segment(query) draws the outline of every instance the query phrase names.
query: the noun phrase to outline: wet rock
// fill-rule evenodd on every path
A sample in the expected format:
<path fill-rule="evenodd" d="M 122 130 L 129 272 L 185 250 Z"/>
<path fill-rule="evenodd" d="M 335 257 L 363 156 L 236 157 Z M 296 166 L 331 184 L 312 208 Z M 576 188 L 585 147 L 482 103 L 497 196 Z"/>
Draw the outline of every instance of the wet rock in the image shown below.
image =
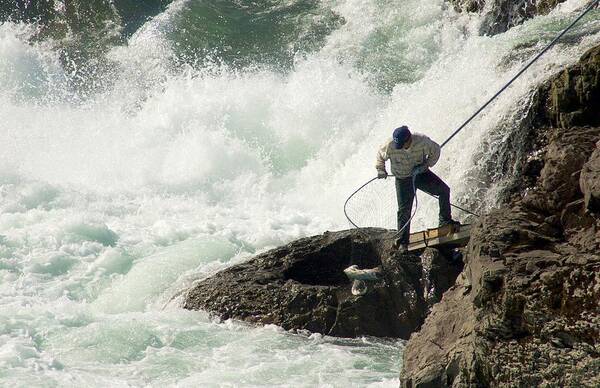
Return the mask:
<path fill-rule="evenodd" d="M 306 330 L 334 336 L 351 337 L 366 335 L 407 338 L 423 323 L 431 301 L 439 297 L 451 285 L 462 268 L 462 260 L 447 262 L 446 258 L 432 250 L 428 251 L 436 258 L 429 261 L 424 272 L 420 257 L 409 255 L 399 255 L 392 246 L 394 233 L 381 229 L 368 229 L 361 231 L 353 230 L 328 233 L 299 240 L 257 256 L 246 262 L 224 270 L 207 279 L 201 281 L 190 290 L 183 306 L 188 309 L 206 309 L 222 319 L 233 318 L 259 324 L 276 324 L 288 330 Z M 354 263 L 361 268 L 383 267 L 383 280 L 370 283 L 369 290 L 363 297 L 351 295 L 351 283 L 342 271 Z"/>
<path fill-rule="evenodd" d="M 600 213 L 600 142 L 596 144 L 596 148 L 590 158 L 583 166 L 581 171 L 579 183 L 581 191 L 583 192 L 584 198 L 585 209 L 590 212 L 595 213 Z"/>
<path fill-rule="evenodd" d="M 429 308 L 440 301 L 444 292 L 454 285 L 455 280 L 463 268 L 462 261 L 462 253 L 459 251 L 445 251 L 443 254 L 440 250 L 433 248 L 426 248 L 421 255 L 422 276 L 423 296 Z"/>
<path fill-rule="evenodd" d="M 487 12 L 484 20 L 480 29 L 481 35 L 494 35 L 505 32 L 512 27 L 521 24 L 525 21 L 539 15 L 543 15 L 548 13 L 559 3 L 566 0 L 495 0 Z"/>
<path fill-rule="evenodd" d="M 544 93 L 547 97 L 545 103 L 546 116 L 554 127 L 565 128 L 588 125 L 596 127 L 600 126 L 600 113 L 598 108 L 600 104 L 600 45 L 585 53 L 578 63 L 564 70 L 550 80 Z"/>
<path fill-rule="evenodd" d="M 485 0 L 449 0 L 452 5 L 457 12 L 478 12 L 482 10 L 485 4 Z"/>
<path fill-rule="evenodd" d="M 548 13 L 564 0 L 462 0 L 450 0 L 456 10 L 460 12 L 484 12 L 484 19 L 480 28 L 481 35 L 495 35 L 506 31 L 512 27 L 521 24 L 526 20 L 534 17 L 538 15 L 543 15 Z"/>
<path fill-rule="evenodd" d="M 523 200 L 523 204 L 529 207 L 554 214 L 560 209 L 565 209 L 567 204 L 577 201 L 581 196 L 580 183 L 580 171 L 594 149 L 595 139 L 600 137 L 600 128 L 592 127 L 572 127 L 568 131 L 558 128 L 544 129 L 546 140 L 544 149 L 543 167 L 536 176 L 532 176 L 536 185 L 543 190 L 528 191 Z M 557 213 L 558 221 L 565 217 L 561 214 Z M 570 210 L 575 210 L 572 205 Z"/>

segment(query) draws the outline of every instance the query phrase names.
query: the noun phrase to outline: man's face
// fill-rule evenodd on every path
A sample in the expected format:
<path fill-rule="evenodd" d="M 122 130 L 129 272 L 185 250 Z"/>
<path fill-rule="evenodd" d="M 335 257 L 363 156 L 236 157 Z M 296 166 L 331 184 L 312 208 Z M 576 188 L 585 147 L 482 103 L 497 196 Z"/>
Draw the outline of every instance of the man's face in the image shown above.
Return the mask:
<path fill-rule="evenodd" d="M 405 143 L 403 147 L 403 149 L 409 149 L 411 147 L 412 141 L 412 134 Z"/>

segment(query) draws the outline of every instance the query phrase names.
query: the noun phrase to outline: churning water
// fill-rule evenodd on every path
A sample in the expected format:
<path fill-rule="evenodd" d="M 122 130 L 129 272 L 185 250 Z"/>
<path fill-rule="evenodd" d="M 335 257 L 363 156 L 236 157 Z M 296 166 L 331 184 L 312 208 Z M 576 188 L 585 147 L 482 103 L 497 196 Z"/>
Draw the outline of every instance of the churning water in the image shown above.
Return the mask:
<path fill-rule="evenodd" d="M 162 9 L 157 16 L 128 24 L 112 10 L 97 19 L 93 29 L 59 35 L 60 20 L 44 31 L 32 23 L 4 22 L 0 31 L 0 386 L 397 386 L 402 354 L 402 342 L 364 338 L 354 340 L 285 332 L 275 327 L 252 327 L 236 322 L 215 322 L 205 313 L 179 309 L 179 295 L 194 281 L 258 252 L 304 236 L 347 227 L 341 207 L 348 194 L 374 174 L 374 153 L 396 125 L 406 124 L 439 142 L 507 80 L 526 59 L 569 23 L 585 1 L 569 0 L 549 15 L 535 18 L 494 38 L 477 36 L 479 16 L 457 14 L 441 0 L 273 0 L 264 2 L 179 0 Z M 569 36 L 568 43 L 556 46 L 482 116 L 445 148 L 435 171 L 451 185 L 454 200 L 489 200 L 494 191 L 472 190 L 480 158 L 473 157 L 500 124 L 517 120 L 534 87 L 599 41 L 599 12 L 594 10 Z M 437 210 L 433 202 L 423 200 L 414 227 L 431 225 Z"/>

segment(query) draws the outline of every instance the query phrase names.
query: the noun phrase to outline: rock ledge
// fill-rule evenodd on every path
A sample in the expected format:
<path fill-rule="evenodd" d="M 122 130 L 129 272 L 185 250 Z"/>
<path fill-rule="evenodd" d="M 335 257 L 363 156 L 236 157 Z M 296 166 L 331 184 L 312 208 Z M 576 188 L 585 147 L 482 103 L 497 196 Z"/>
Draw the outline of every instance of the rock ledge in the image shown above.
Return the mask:
<path fill-rule="evenodd" d="M 454 282 L 462 267 L 461 259 L 450 261 L 436 250 L 428 249 L 422 257 L 398 254 L 392 246 L 394 233 L 380 228 L 331 232 L 299 240 L 259 255 L 246 262 L 226 269 L 196 284 L 188 293 L 184 305 L 186 309 L 206 309 L 222 319 L 233 318 L 259 324 L 276 324 L 288 330 L 305 330 L 334 336 L 353 337 L 364 335 L 407 338 L 422 324 L 430 308 Z M 383 267 L 383 279 L 371 285 L 368 294 L 361 296 L 352 296 L 351 284 L 342 271 L 352 264 L 362 268 Z M 452 260 L 452 251 L 447 254 Z"/>

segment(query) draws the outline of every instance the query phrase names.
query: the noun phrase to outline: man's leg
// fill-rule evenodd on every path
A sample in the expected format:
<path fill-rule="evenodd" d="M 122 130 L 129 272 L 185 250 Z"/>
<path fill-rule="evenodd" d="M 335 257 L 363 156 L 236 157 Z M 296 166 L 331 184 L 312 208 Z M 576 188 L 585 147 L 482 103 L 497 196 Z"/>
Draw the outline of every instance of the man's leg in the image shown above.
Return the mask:
<path fill-rule="evenodd" d="M 398 230 L 404 228 L 400 235 L 399 242 L 401 244 L 408 244 L 410 233 L 410 221 L 409 223 L 414 197 L 414 190 L 411 176 L 407 178 L 396 178 L 395 182 L 398 206 L 397 220 L 398 224 Z"/>
<path fill-rule="evenodd" d="M 451 214 L 450 195 L 450 188 L 435 174 L 429 170 L 421 174 L 417 175 L 415 183 L 417 188 L 430 194 L 438 196 L 439 204 L 439 218 L 440 226 L 452 220 Z"/>

